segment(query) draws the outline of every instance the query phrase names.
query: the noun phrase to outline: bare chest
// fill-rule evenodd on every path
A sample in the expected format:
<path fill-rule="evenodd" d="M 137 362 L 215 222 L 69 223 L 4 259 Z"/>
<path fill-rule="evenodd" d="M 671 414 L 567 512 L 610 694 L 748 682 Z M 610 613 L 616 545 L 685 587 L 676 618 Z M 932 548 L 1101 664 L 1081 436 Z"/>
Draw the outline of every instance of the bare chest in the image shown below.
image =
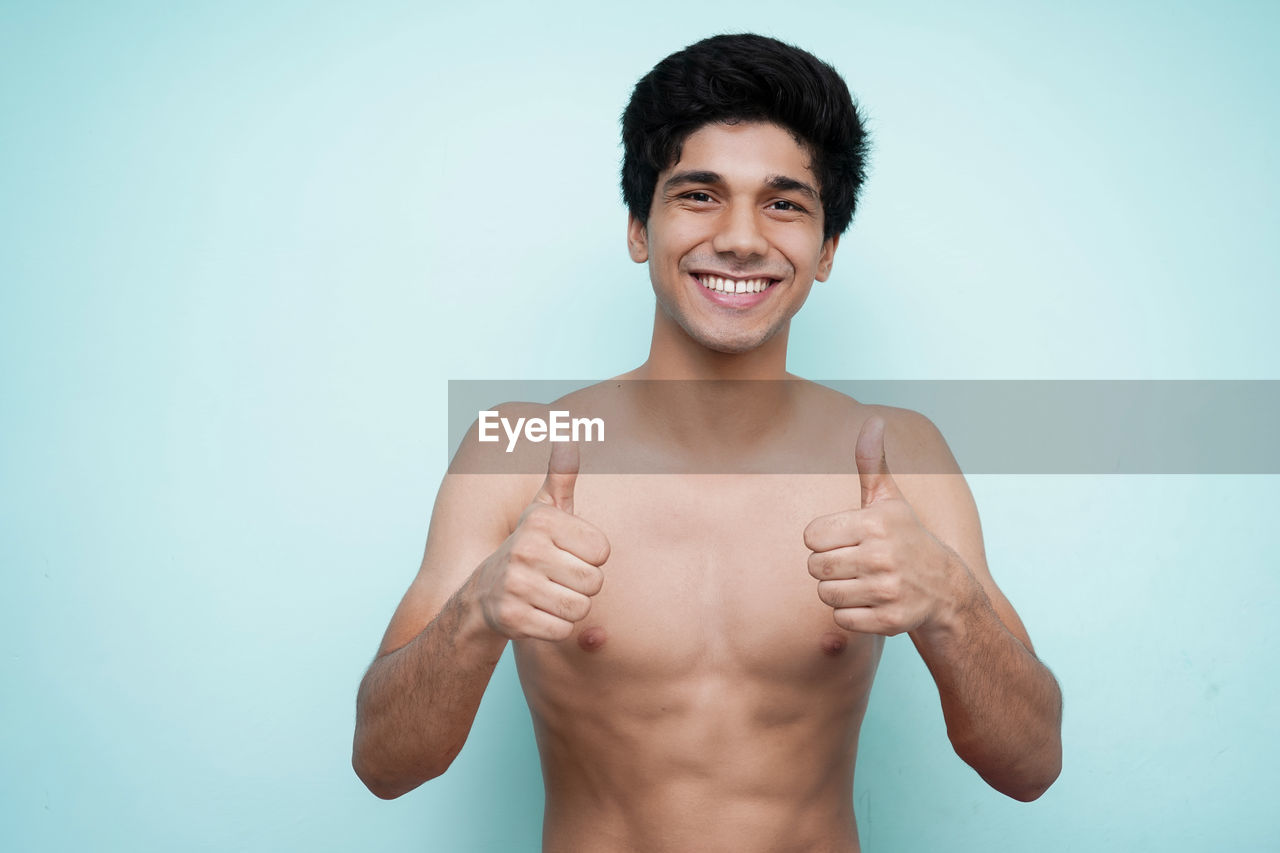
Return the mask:
<path fill-rule="evenodd" d="M 818 515 L 849 508 L 858 496 L 856 478 L 738 476 L 690 476 L 580 477 L 575 500 L 578 513 L 606 533 L 612 548 L 603 589 L 593 600 L 591 612 L 568 641 L 534 649 L 545 665 L 558 670 L 606 670 L 636 683 L 713 677 L 792 685 L 826 678 L 842 670 L 861 670 L 878 646 L 873 638 L 846 632 L 833 625 L 831 610 L 817 598 L 816 583 L 808 573 L 803 530 Z"/>

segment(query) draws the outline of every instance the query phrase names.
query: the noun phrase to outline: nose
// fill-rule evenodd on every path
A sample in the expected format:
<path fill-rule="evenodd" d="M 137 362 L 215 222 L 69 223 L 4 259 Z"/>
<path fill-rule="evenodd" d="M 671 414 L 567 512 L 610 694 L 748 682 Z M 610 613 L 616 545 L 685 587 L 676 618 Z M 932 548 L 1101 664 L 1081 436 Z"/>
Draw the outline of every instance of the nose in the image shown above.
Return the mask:
<path fill-rule="evenodd" d="M 722 214 L 718 229 L 712 241 L 712 247 L 717 253 L 733 255 L 740 258 L 760 257 L 768 252 L 768 243 L 760 228 L 757 219 L 757 212 L 752 204 L 737 204 L 731 206 Z"/>

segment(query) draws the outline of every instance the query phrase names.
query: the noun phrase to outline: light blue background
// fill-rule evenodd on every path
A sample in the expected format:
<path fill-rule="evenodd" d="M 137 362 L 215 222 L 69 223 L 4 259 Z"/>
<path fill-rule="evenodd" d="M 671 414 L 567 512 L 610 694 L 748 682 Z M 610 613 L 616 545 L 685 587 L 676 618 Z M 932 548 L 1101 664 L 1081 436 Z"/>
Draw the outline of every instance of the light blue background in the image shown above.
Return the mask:
<path fill-rule="evenodd" d="M 0 617 L 0 849 L 19 851 L 536 850 L 542 793 L 529 721 L 508 659 L 500 666 L 466 749 L 448 775 L 391 804 L 368 795 L 348 767 L 355 687 L 417 562 L 446 453 L 446 379 L 604 377 L 634 366 L 646 353 L 653 300 L 644 270 L 625 258 L 616 120 L 637 77 L 667 53 L 713 32 L 759 30 L 801 44 L 841 69 L 868 112 L 876 143 L 871 180 L 830 282 L 819 286 L 792 329 L 792 370 L 817 378 L 1278 378 L 1278 308 L 1278 6 L 1268 3 L 799 3 L 521 4 L 0 3 L 0 562 L 5 578 Z M 1022 806 L 991 791 L 949 751 L 932 682 L 906 639 L 890 641 L 864 731 L 855 802 L 867 851 L 1279 850 L 1273 823 L 1277 693 L 1276 477 L 974 477 L 993 569 L 1066 691 L 1065 772 L 1040 802 Z"/>

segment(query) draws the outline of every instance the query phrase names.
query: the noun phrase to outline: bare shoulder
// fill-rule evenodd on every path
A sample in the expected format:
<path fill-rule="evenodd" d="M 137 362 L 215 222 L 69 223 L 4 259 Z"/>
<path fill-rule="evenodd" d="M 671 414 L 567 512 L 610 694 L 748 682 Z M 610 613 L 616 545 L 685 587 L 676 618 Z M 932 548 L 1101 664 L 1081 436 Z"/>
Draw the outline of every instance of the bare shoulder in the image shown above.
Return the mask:
<path fill-rule="evenodd" d="M 492 487 L 512 490 L 512 496 L 523 496 L 517 501 L 520 511 L 536 491 L 545 475 L 552 444 L 572 440 L 578 443 L 600 442 L 603 428 L 595 425 L 607 419 L 616 424 L 620 380 L 606 380 L 574 390 L 548 403 L 520 401 L 497 403 L 480 412 L 460 442 L 450 466 L 450 474 L 509 474 L 508 480 L 486 484 Z"/>
<path fill-rule="evenodd" d="M 938 533 L 940 528 L 948 534 L 958 535 L 962 528 L 976 527 L 978 523 L 977 512 L 971 493 L 956 461 L 941 431 L 926 415 L 911 409 L 881 405 L 856 404 L 854 416 L 857 426 L 849 431 L 856 435 L 873 415 L 885 421 L 884 445 L 886 462 L 899 487 L 926 526 Z"/>
<path fill-rule="evenodd" d="M 433 512 L 432 534 L 436 534 L 437 518 L 452 516 L 456 509 L 477 514 L 481 517 L 499 516 L 513 522 L 538 486 L 539 455 L 541 459 L 541 470 L 545 471 L 547 452 L 538 453 L 538 446 L 525 442 L 509 443 L 498 421 L 499 417 L 510 424 L 545 416 L 549 407 L 538 403 L 511 401 L 497 404 L 478 414 L 456 449 L 440 487 Z"/>
<path fill-rule="evenodd" d="M 859 434 L 870 418 L 879 416 L 885 423 L 884 445 L 887 465 L 901 491 L 923 524 L 941 540 L 970 561 L 985 564 L 977 509 L 967 484 L 940 430 L 926 415 L 911 409 L 866 403 L 824 386 L 815 385 L 806 388 L 806 409 L 833 426 L 828 428 L 836 452 L 851 465 Z"/>
<path fill-rule="evenodd" d="M 598 383 L 572 392 L 549 403 L 518 401 L 499 402 L 479 414 L 459 443 L 437 497 L 423 567 L 432 570 L 435 559 L 454 540 L 470 533 L 494 548 L 510 534 L 546 476 L 552 444 L 559 439 L 552 432 L 568 413 L 596 412 L 607 404 L 609 383 Z"/>
<path fill-rule="evenodd" d="M 886 424 L 886 455 L 891 471 L 897 471 L 904 475 L 960 475 L 961 471 L 941 431 L 926 415 L 911 409 L 886 406 L 869 406 L 869 415 L 877 415 L 883 418 Z"/>
<path fill-rule="evenodd" d="M 927 416 L 915 410 L 864 402 L 826 386 L 805 382 L 803 386 L 805 418 L 809 421 L 823 423 L 844 457 L 852 459 L 858 435 L 868 419 L 874 416 L 880 417 L 886 424 L 885 440 L 886 460 L 895 476 L 922 474 L 958 475 L 960 470 L 940 430 Z"/>
<path fill-rule="evenodd" d="M 511 533 L 519 517 L 541 482 L 536 465 L 537 445 L 518 447 L 508 454 L 501 442 L 481 441 L 481 420 L 478 416 L 460 442 L 437 493 L 430 521 L 423 557 L 417 573 L 396 610 L 380 645 L 380 657 L 405 645 L 433 620 L 452 596 L 461 589 L 481 562 L 493 553 Z M 492 407 L 508 418 L 537 417 L 549 407 L 533 403 L 509 402 Z M 542 452 L 542 470 L 545 471 L 547 451 Z"/>
<path fill-rule="evenodd" d="M 885 458 L 897 485 L 924 525 L 948 546 L 961 553 L 967 563 L 980 564 L 985 570 L 985 555 L 978 512 L 972 493 L 941 431 L 928 417 L 914 410 L 874 405 L 868 415 L 878 415 L 885 420 Z"/>
<path fill-rule="evenodd" d="M 885 459 L 897 486 L 925 528 L 958 555 L 988 596 L 993 608 L 1006 627 L 1030 649 L 1031 641 L 1021 620 L 994 580 L 988 565 L 978 509 L 968 484 L 939 428 L 925 414 L 905 408 L 864 404 L 840 394 L 845 399 L 844 412 L 855 444 L 857 433 L 871 416 L 880 416 L 885 422 Z"/>

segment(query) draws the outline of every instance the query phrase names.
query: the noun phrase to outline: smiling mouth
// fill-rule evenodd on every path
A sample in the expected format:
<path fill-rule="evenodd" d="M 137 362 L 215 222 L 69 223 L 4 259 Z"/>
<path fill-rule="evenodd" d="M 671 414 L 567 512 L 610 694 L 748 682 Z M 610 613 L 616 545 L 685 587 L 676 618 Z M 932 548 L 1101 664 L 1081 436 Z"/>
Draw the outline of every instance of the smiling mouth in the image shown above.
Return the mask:
<path fill-rule="evenodd" d="M 705 288 L 712 291 L 729 294 L 744 294 L 759 293 L 776 283 L 778 279 L 768 278 L 757 278 L 737 279 L 707 274 L 694 274 L 694 278 Z"/>

